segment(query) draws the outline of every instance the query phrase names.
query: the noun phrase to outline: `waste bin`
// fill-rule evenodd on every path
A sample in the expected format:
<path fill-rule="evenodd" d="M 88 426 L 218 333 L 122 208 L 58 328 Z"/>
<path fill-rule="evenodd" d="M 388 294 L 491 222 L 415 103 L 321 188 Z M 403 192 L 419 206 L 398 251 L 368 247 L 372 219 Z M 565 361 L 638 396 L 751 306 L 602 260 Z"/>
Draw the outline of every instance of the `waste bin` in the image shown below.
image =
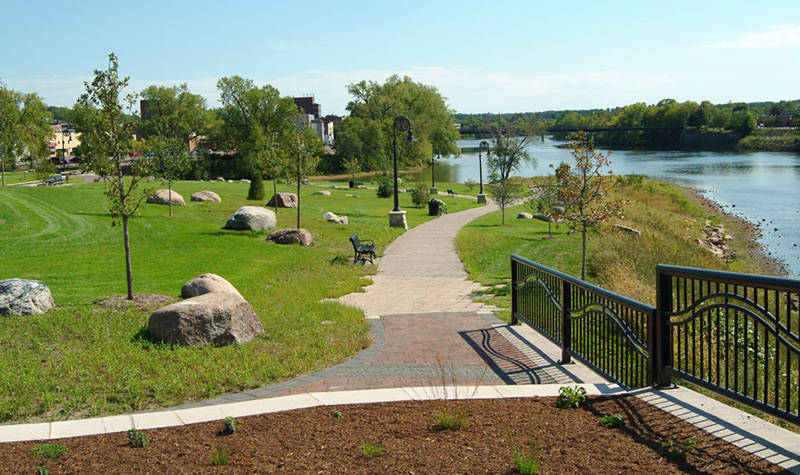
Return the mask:
<path fill-rule="evenodd" d="M 429 215 L 432 216 L 438 216 L 439 214 L 440 200 L 436 199 L 431 199 L 428 204 L 429 210 Z"/>

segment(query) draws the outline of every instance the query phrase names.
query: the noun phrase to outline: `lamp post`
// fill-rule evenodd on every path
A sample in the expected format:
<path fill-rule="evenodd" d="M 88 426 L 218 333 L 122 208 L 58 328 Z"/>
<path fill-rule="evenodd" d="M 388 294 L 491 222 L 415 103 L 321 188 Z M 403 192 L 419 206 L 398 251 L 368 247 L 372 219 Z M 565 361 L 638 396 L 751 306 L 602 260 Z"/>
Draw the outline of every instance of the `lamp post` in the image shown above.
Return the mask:
<path fill-rule="evenodd" d="M 484 140 L 480 142 L 479 147 L 479 179 L 480 191 L 477 197 L 477 203 L 486 203 L 486 196 L 483 190 L 482 167 L 482 153 L 486 151 L 487 158 L 490 154 L 490 146 L 488 142 Z"/>
<path fill-rule="evenodd" d="M 72 139 L 71 135 L 71 131 L 68 126 L 69 125 L 62 124 L 62 140 L 61 138 L 62 146 L 62 172 L 67 170 L 66 169 L 67 155 L 67 151 L 65 145 L 65 135 L 69 135 L 69 143 L 71 143 Z"/>
<path fill-rule="evenodd" d="M 411 122 L 406 116 L 397 116 L 393 122 L 393 147 L 394 187 L 394 209 L 389 213 L 390 221 L 390 227 L 403 227 L 407 229 L 407 224 L 405 216 L 405 212 L 400 210 L 399 204 L 398 187 L 397 141 L 397 132 L 408 132 L 406 143 L 414 142 L 413 132 L 411 128 Z"/>
<path fill-rule="evenodd" d="M 440 154 L 438 148 L 433 148 L 433 152 L 435 156 L 433 157 L 431 162 L 432 176 L 432 186 L 430 189 L 430 194 L 438 194 L 438 190 L 435 185 L 435 162 L 437 158 L 440 158 Z"/>

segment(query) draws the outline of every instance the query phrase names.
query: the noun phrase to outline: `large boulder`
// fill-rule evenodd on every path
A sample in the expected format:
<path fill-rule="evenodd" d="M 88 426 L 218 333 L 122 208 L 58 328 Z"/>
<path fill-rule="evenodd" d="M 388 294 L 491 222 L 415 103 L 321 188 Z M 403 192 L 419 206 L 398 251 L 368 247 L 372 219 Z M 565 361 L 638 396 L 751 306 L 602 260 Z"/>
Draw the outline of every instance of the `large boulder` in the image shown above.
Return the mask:
<path fill-rule="evenodd" d="M 313 239 L 311 233 L 305 229 L 301 228 L 299 229 L 282 229 L 275 231 L 268 236 L 267 240 L 274 242 L 277 244 L 300 244 L 304 246 L 311 246 Z"/>
<path fill-rule="evenodd" d="M 241 295 L 236 288 L 225 279 L 215 274 L 207 273 L 194 278 L 190 280 L 181 287 L 181 297 L 184 299 L 192 298 L 209 293 L 231 293 L 241 297 Z"/>
<path fill-rule="evenodd" d="M 32 315 L 44 313 L 54 307 L 54 302 L 50 291 L 47 285 L 40 281 L 14 278 L 0 280 L 0 315 L 19 315 L 28 314 Z"/>
<path fill-rule="evenodd" d="M 348 224 L 348 217 L 346 216 L 338 216 L 335 214 L 331 212 L 326 212 L 322 217 L 326 220 L 334 223 L 341 224 Z"/>
<path fill-rule="evenodd" d="M 316 191 L 312 193 L 312 197 L 314 195 L 331 196 L 331 192 L 327 190 L 319 190 L 321 191 Z"/>
<path fill-rule="evenodd" d="M 172 191 L 165 189 L 160 189 L 152 193 L 147 199 L 147 203 L 165 205 L 169 205 L 171 200 L 172 206 L 185 206 L 186 204 L 184 198 L 179 194 L 174 191 Z"/>
<path fill-rule="evenodd" d="M 255 336 L 264 332 L 263 327 L 249 303 L 243 297 L 227 292 L 214 292 L 201 295 L 172 304 L 157 310 L 150 316 L 148 330 L 151 336 L 166 342 L 188 346 L 202 346 L 210 344 L 217 346 L 223 346 L 236 343 L 241 344 L 251 341 Z"/>
<path fill-rule="evenodd" d="M 198 202 L 203 202 L 207 201 L 221 203 L 221 199 L 219 195 L 212 191 L 204 190 L 205 191 L 200 191 L 192 194 L 190 200 Z"/>
<path fill-rule="evenodd" d="M 525 212 L 521 212 L 517 214 L 517 219 L 533 219 L 533 215 L 529 213 Z"/>
<path fill-rule="evenodd" d="M 290 193 L 277 193 L 271 198 L 267 204 L 268 207 L 291 208 L 297 208 L 298 204 L 298 198 L 296 194 Z"/>
<path fill-rule="evenodd" d="M 256 206 L 243 206 L 236 211 L 228 220 L 223 229 L 244 230 L 270 230 L 275 228 L 277 224 L 277 220 L 274 212 L 265 208 Z"/>

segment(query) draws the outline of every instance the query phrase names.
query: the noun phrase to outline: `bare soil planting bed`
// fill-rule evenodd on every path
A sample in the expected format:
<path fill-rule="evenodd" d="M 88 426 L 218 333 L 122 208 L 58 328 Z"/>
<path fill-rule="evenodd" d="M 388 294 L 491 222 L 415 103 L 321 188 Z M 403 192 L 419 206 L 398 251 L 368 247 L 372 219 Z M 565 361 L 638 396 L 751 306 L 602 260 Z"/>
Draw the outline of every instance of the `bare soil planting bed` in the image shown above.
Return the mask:
<path fill-rule="evenodd" d="M 469 413 L 467 425 L 459 431 L 435 430 L 435 412 L 444 406 L 441 401 L 388 403 L 316 408 L 236 419 L 237 433 L 222 436 L 223 421 L 148 431 L 148 445 L 142 449 L 129 446 L 127 433 L 56 440 L 69 450 L 57 459 L 37 458 L 29 453 L 36 442 L 0 444 L 0 472 L 5 473 L 35 473 L 38 466 L 46 466 L 51 474 L 68 473 L 171 473 L 342 473 L 365 474 L 388 473 L 425 474 L 516 474 L 511 460 L 509 439 L 513 439 L 517 447 L 527 447 L 532 436 L 538 438 L 540 473 L 552 474 L 607 473 L 644 473 L 651 475 L 666 473 L 788 473 L 634 397 L 596 397 L 588 408 L 556 409 L 555 398 L 454 401 Z M 687 454 L 685 461 L 668 457 L 662 450 L 662 443 L 671 439 L 681 444 L 689 438 L 695 439 L 697 448 Z M 621 414 L 627 425 L 622 429 L 602 427 L 599 416 Z M 220 446 L 228 454 L 227 466 L 212 466 L 211 455 Z M 380 444 L 384 452 L 381 457 L 366 456 L 361 443 Z"/>

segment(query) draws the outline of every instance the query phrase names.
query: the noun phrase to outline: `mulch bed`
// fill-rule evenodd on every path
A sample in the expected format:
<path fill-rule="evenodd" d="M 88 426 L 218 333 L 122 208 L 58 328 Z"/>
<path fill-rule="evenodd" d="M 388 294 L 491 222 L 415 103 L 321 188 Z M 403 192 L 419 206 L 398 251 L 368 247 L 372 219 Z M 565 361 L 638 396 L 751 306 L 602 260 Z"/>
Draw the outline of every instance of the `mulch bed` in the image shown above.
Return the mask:
<path fill-rule="evenodd" d="M 70 450 L 56 459 L 36 458 L 29 453 L 35 442 L 0 444 L 0 472 L 5 473 L 36 473 L 36 467 L 45 465 L 51 473 L 154 473 L 341 473 L 364 474 L 387 473 L 424 474 L 516 474 L 510 457 L 510 438 L 519 447 L 527 447 L 533 436 L 537 438 L 541 474 L 644 473 L 651 475 L 666 473 L 788 473 L 634 397 L 594 397 L 591 406 L 578 409 L 556 409 L 555 398 L 483 400 L 449 402 L 451 408 L 458 404 L 470 413 L 467 426 L 457 431 L 435 430 L 435 413 L 444 403 L 440 401 L 388 403 L 315 408 L 236 419 L 237 433 L 222 436 L 223 421 L 148 431 L 148 445 L 142 449 L 129 446 L 127 433 L 54 440 Z M 671 459 L 662 452 L 661 444 L 669 439 L 681 444 L 690 437 L 696 439 L 697 448 L 686 455 L 686 461 Z M 600 425 L 600 415 L 622 414 L 627 425 L 620 429 L 610 429 Z M 218 446 L 225 449 L 229 459 L 227 466 L 212 466 L 211 456 Z M 381 444 L 384 454 L 378 457 L 366 456 L 361 443 Z"/>

